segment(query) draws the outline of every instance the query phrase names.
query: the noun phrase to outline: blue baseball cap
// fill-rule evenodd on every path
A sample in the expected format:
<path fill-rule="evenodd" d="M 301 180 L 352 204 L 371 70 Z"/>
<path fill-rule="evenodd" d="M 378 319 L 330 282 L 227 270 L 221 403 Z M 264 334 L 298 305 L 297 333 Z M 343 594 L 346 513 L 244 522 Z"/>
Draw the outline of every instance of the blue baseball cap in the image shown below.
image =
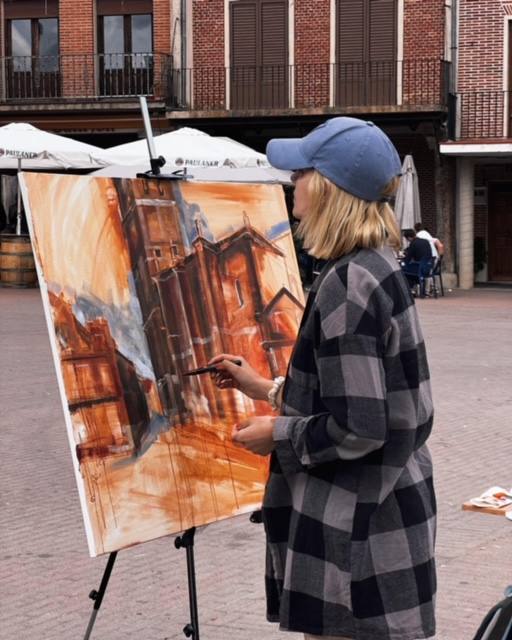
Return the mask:
<path fill-rule="evenodd" d="M 392 142 L 382 130 L 371 122 L 349 117 L 335 117 L 318 126 L 303 138 L 273 139 L 269 141 L 266 150 L 268 160 L 275 168 L 290 170 L 313 168 L 344 190 L 362 199 L 369 201 L 381 200 L 382 191 L 392 178 L 401 174 L 401 165 L 399 156 Z"/>

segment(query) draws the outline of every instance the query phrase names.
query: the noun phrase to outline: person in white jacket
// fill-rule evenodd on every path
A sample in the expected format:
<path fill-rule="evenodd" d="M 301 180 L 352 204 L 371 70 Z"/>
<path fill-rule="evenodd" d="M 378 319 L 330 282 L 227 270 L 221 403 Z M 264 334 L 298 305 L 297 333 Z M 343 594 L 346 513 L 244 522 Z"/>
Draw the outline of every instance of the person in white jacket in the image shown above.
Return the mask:
<path fill-rule="evenodd" d="M 417 237 L 428 240 L 431 246 L 432 255 L 436 262 L 443 255 L 444 251 L 444 245 L 438 238 L 434 238 L 424 227 L 422 223 L 416 223 L 414 227 Z"/>

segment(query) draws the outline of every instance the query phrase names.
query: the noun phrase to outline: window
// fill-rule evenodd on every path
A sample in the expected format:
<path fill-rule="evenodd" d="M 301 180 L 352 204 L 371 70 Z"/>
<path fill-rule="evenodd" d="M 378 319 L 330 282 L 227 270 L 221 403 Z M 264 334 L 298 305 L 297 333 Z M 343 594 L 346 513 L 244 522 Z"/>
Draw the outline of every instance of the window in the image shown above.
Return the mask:
<path fill-rule="evenodd" d="M 288 0 L 239 0 L 230 4 L 230 24 L 231 92 L 232 108 L 280 108 L 288 106 Z"/>
<path fill-rule="evenodd" d="M 101 74 L 101 90 L 104 95 L 131 95 L 148 94 L 152 92 L 153 47 L 152 3 L 145 0 L 126 0 L 122 3 L 105 0 L 98 0 L 97 6 L 98 16 L 98 39 Z"/>
<path fill-rule="evenodd" d="M 46 2 L 26 1 L 5 4 L 6 32 L 6 65 L 8 98 L 50 97 L 59 95 L 59 46 L 58 5 L 56 1 L 47 0 Z"/>
<path fill-rule="evenodd" d="M 397 0 L 337 0 L 336 8 L 337 14 L 336 18 L 337 28 L 336 41 L 337 83 L 337 103 L 344 106 L 357 106 L 394 104 L 396 100 Z"/>

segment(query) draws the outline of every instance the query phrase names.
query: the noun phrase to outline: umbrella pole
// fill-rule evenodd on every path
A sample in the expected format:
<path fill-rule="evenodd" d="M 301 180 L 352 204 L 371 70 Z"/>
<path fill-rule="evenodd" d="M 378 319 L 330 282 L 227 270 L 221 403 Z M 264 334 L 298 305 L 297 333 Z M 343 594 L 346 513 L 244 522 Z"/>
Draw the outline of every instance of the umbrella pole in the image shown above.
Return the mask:
<path fill-rule="evenodd" d="M 16 231 L 16 235 L 21 235 L 21 194 L 18 180 L 17 187 L 17 212 Z M 18 158 L 18 174 L 21 170 L 21 158 Z"/>

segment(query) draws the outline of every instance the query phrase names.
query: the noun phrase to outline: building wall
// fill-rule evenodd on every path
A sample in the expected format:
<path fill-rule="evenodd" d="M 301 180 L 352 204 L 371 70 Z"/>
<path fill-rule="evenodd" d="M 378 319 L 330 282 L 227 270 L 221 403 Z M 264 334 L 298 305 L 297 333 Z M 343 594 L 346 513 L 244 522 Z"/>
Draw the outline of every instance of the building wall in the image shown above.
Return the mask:
<path fill-rule="evenodd" d="M 459 10 L 458 74 L 457 89 L 459 96 L 459 108 L 461 116 L 461 138 L 498 138 L 504 134 L 503 119 L 505 104 L 504 84 L 506 64 L 504 48 L 508 26 L 504 19 L 505 14 L 501 0 L 487 0 L 483 1 L 461 0 Z"/>
<path fill-rule="evenodd" d="M 442 74 L 448 72 L 443 62 L 445 47 L 445 9 L 443 0 L 404 0 L 403 8 L 404 12 L 403 21 L 403 65 L 402 69 L 403 99 L 404 104 L 417 102 L 422 99 L 428 104 L 433 104 L 442 101 L 435 98 L 442 96 L 443 86 L 443 78 Z"/>
<path fill-rule="evenodd" d="M 172 24 L 172 13 L 171 0 L 153 0 L 153 45 L 155 53 L 163 53 L 167 54 L 171 52 Z"/>
<path fill-rule="evenodd" d="M 62 87 L 63 95 L 88 95 L 92 92 L 89 84 L 90 74 L 83 74 L 84 67 L 91 69 L 94 64 L 94 55 L 96 51 L 96 33 L 95 4 L 94 0 L 60 0 L 59 7 L 59 53 L 64 56 L 61 61 Z"/>
<path fill-rule="evenodd" d="M 294 9 L 295 13 L 294 18 L 295 46 L 294 50 L 295 76 L 295 105 L 299 107 L 310 107 L 329 105 L 330 41 L 331 0 L 319 0 L 313 3 L 307 0 L 296 0 Z"/>
<path fill-rule="evenodd" d="M 225 54 L 224 5 L 224 0 L 194 0 L 192 7 L 192 24 L 194 75 L 187 78 L 188 86 L 193 79 L 194 93 L 194 101 L 196 109 L 201 109 L 203 105 L 218 104 L 220 109 L 224 107 L 226 83 L 224 74 Z M 215 77 L 215 81 L 211 80 Z"/>
<path fill-rule="evenodd" d="M 96 30 L 95 11 L 95 4 L 94 0 L 60 0 L 59 7 L 59 20 L 60 54 L 91 54 L 95 53 L 95 34 Z"/>
<path fill-rule="evenodd" d="M 460 0 L 459 17 L 458 68 L 458 92 L 468 91 L 499 90 L 503 89 L 504 49 L 504 13 L 501 0 L 487 0 L 483 1 L 467 0 Z"/>
<path fill-rule="evenodd" d="M 60 69 L 61 73 L 62 91 L 64 96 L 88 96 L 95 95 L 94 79 L 95 57 L 97 50 L 97 33 L 96 0 L 59 0 L 59 52 L 63 56 Z M 153 52 L 168 54 L 171 50 L 171 23 L 172 19 L 171 0 L 153 0 Z M 160 78 L 162 60 L 157 55 L 154 70 L 155 78 Z M 5 5 L 2 1 L 2 28 L 0 32 L 2 39 L 2 51 L 5 51 L 3 9 Z M 117 5 L 122 6 L 120 0 Z"/>
<path fill-rule="evenodd" d="M 404 19 L 403 56 L 404 60 L 423 58 L 442 58 L 444 54 L 445 40 L 444 19 L 444 0 L 404 0 Z"/>
<path fill-rule="evenodd" d="M 302 108 L 328 106 L 330 102 L 331 48 L 331 24 L 336 19 L 334 2 L 330 0 L 295 0 L 293 4 L 293 18 L 294 44 L 290 46 L 294 66 L 295 107 Z M 445 47 L 445 9 L 443 0 L 403 0 L 403 57 L 405 61 L 402 76 L 404 103 L 423 96 L 426 103 L 434 103 L 440 94 L 442 84 L 432 90 L 433 78 L 440 77 Z M 229 0 L 193 0 L 192 16 L 195 108 L 200 110 L 205 104 L 217 104 L 219 109 L 225 107 L 224 95 L 225 79 L 224 71 L 227 43 L 225 34 L 229 25 L 225 25 L 225 15 L 229 16 Z M 417 63 L 419 59 L 430 62 Z M 212 81 L 214 73 L 218 77 Z"/>

